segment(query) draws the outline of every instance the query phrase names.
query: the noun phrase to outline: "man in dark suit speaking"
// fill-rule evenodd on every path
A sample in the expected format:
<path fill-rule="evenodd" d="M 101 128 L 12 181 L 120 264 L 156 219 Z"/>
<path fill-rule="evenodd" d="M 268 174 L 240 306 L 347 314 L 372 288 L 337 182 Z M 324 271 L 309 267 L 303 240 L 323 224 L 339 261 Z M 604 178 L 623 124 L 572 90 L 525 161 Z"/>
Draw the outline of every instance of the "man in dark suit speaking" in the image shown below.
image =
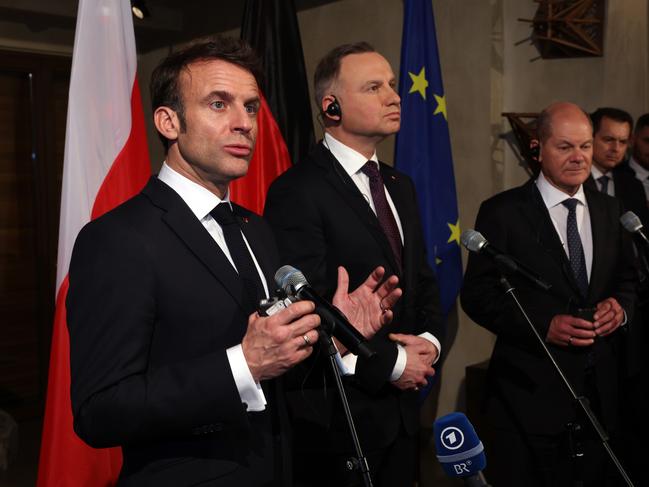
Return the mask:
<path fill-rule="evenodd" d="M 314 79 L 315 100 L 322 116 L 325 130 L 324 139 L 309 156 L 277 179 L 268 192 L 265 213 L 275 232 L 282 259 L 303 270 L 310 283 L 323 294 L 331 296 L 336 286 L 337 266 L 348 268 L 351 285 L 362 282 L 362 276 L 378 265 L 399 276 L 403 297 L 394 310 L 394 322 L 379 331 L 370 342 L 379 353 L 380 360 L 372 362 L 342 351 L 350 405 L 375 485 L 391 487 L 412 486 L 417 474 L 419 412 L 417 391 L 434 372 L 432 365 L 439 356 L 443 327 L 438 305 L 438 292 L 435 277 L 426 259 L 414 185 L 407 176 L 378 161 L 375 148 L 379 142 L 398 131 L 400 124 L 400 99 L 395 90 L 395 78 L 388 61 L 365 42 L 339 46 L 329 52 L 317 66 Z M 296 437 L 296 479 L 300 485 L 362 485 L 360 475 L 345 469 L 346 460 L 354 452 L 337 394 L 325 386 L 333 381 L 310 359 L 290 374 L 295 390 L 288 400 Z"/>
<path fill-rule="evenodd" d="M 229 201 L 228 184 L 246 174 L 257 136 L 257 113 L 260 103 L 257 60 L 249 46 L 236 39 L 199 42 L 170 55 L 154 70 L 151 86 L 155 125 L 168 151 L 159 176 L 153 177 L 139 195 L 84 227 L 76 242 L 70 267 L 67 309 L 71 343 L 72 399 L 75 432 L 94 447 L 122 446 L 124 459 L 119 486 L 290 486 L 282 391 L 274 379 L 311 354 L 319 321 L 312 302 L 298 302 L 267 318 L 256 313 L 258 301 L 275 288 L 271 279 L 279 264 L 272 234 L 260 217 Z M 391 306 L 400 292 L 394 289 L 395 277 L 374 291 L 384 272 L 377 270 L 357 291 L 347 296 L 344 281 L 336 303 L 350 316 L 361 316 L 355 326 L 377 328 L 390 318 L 378 305 Z"/>
<path fill-rule="evenodd" d="M 615 431 L 617 416 L 617 354 L 623 326 L 630 320 L 634 302 L 634 276 L 629 239 L 619 223 L 621 208 L 617 200 L 583 185 L 590 173 L 593 141 L 592 127 L 588 117 L 578 106 L 568 103 L 556 103 L 545 109 L 538 120 L 541 173 L 522 186 L 496 195 L 481 205 L 475 226 L 492 245 L 531 269 L 551 284 L 552 290 L 545 292 L 514 276 L 509 278 L 529 316 L 579 395 L 587 396 L 595 413 L 609 432 Z M 490 480 L 497 486 L 531 485 L 556 486 L 575 485 L 575 475 L 583 477 L 584 485 L 605 485 L 613 467 L 586 420 L 576 414 L 577 408 L 522 316 L 499 284 L 500 272 L 489 258 L 479 254 L 470 254 L 461 297 L 463 308 L 474 321 L 498 335 L 489 367 L 486 412 L 496 433 L 490 449 Z M 566 424 L 575 421 L 581 424 L 584 436 L 574 435 L 575 443 L 584 442 L 583 471 L 573 469 Z"/>

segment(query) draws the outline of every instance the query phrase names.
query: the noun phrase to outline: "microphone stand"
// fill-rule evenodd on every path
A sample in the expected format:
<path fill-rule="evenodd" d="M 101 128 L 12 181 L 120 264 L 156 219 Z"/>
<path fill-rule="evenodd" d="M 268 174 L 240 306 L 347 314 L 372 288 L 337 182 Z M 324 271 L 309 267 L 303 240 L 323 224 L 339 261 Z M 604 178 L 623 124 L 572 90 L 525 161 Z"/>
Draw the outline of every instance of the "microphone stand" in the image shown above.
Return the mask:
<path fill-rule="evenodd" d="M 354 445 L 356 457 L 352 457 L 346 462 L 347 469 L 351 471 L 356 470 L 360 471 L 365 487 L 373 487 L 368 463 L 366 458 L 363 453 L 355 426 L 342 380 L 340 370 L 336 360 L 337 350 L 333 342 L 332 336 L 321 327 L 319 329 L 320 338 L 325 340 L 322 346 L 326 351 L 339 394 L 346 418 L 348 426 Z"/>
<path fill-rule="evenodd" d="M 626 483 L 628 487 L 635 487 L 608 443 L 608 436 L 592 410 L 587 398 L 583 396 L 578 396 L 559 365 L 546 345 L 544 340 L 540 335 L 517 298 L 515 293 L 515 289 L 509 282 L 505 276 L 501 274 L 500 283 L 504 290 L 504 292 L 510 296 L 522 314 L 550 361 L 562 380 L 574 402 L 579 405 L 596 432 L 606 452 L 615 465 L 618 471 Z M 571 455 L 579 467 L 583 454 L 573 447 L 574 443 L 573 433 L 580 428 L 572 424 L 569 428 L 569 434 L 571 446 Z M 575 486 L 583 485 L 582 481 L 575 479 Z"/>

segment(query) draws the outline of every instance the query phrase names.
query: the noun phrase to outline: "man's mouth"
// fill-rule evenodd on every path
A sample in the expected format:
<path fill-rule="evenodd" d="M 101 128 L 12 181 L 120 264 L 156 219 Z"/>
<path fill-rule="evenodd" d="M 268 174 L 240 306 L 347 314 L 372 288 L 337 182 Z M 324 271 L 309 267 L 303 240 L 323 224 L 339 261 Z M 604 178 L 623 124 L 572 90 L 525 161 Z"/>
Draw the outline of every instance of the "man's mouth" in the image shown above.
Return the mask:
<path fill-rule="evenodd" d="M 237 157 L 246 157 L 250 155 L 253 149 L 248 145 L 244 144 L 229 144 L 224 147 L 225 151 L 230 154 Z"/>

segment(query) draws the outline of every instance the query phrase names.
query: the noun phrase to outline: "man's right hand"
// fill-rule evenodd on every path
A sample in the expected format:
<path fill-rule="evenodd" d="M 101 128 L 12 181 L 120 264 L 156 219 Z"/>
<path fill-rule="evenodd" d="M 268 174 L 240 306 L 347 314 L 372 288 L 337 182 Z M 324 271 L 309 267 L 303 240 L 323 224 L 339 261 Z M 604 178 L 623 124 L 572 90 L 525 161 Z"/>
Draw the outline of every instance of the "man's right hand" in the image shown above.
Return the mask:
<path fill-rule="evenodd" d="M 555 315 L 552 320 L 545 341 L 562 347 L 571 346 L 583 347 L 592 345 L 596 336 L 593 323 L 589 321 L 569 315 Z"/>
<path fill-rule="evenodd" d="M 257 312 L 249 316 L 248 327 L 241 344 L 243 353 L 253 378 L 257 382 L 279 376 L 296 364 L 307 358 L 312 352 L 312 345 L 318 341 L 318 333 L 316 329 L 320 323 L 320 317 L 313 313 L 315 306 L 311 301 L 301 301 L 292 304 L 281 311 L 269 317 L 261 317 Z"/>

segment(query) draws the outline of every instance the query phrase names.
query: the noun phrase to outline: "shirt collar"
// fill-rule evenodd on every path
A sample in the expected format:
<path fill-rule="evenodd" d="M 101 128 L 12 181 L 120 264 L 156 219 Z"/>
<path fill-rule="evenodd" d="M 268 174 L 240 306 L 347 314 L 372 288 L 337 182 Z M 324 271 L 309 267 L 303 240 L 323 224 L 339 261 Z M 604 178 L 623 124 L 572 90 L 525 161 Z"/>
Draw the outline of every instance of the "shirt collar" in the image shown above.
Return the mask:
<path fill-rule="evenodd" d="M 223 199 L 221 199 L 205 188 L 182 175 L 167 165 L 165 160 L 159 172 L 158 178 L 173 189 L 184 201 L 200 221 L 204 218 L 221 202 L 229 202 L 229 191 Z"/>
<path fill-rule="evenodd" d="M 592 163 L 591 169 L 591 173 L 594 180 L 597 181 L 602 176 L 606 176 L 610 178 L 609 171 L 609 173 L 604 173 L 598 168 L 593 164 Z"/>
<path fill-rule="evenodd" d="M 324 144 L 339 162 L 347 173 L 351 176 L 358 172 L 369 160 L 363 155 L 334 138 L 333 136 L 326 132 L 325 131 L 324 140 Z M 375 151 L 370 159 L 378 163 L 378 159 Z"/>
<path fill-rule="evenodd" d="M 638 163 L 637 163 L 633 157 L 631 157 L 629 161 L 629 166 L 634 170 L 636 174 L 638 179 L 642 180 L 646 180 L 649 176 L 649 171 L 643 167 Z"/>
<path fill-rule="evenodd" d="M 554 186 L 548 181 L 541 171 L 536 181 L 537 186 L 545 204 L 548 209 L 552 208 L 560 204 L 568 198 L 575 198 L 586 207 L 587 205 L 583 188 L 583 183 L 579 188 L 575 195 L 571 196 L 565 193 Z"/>

